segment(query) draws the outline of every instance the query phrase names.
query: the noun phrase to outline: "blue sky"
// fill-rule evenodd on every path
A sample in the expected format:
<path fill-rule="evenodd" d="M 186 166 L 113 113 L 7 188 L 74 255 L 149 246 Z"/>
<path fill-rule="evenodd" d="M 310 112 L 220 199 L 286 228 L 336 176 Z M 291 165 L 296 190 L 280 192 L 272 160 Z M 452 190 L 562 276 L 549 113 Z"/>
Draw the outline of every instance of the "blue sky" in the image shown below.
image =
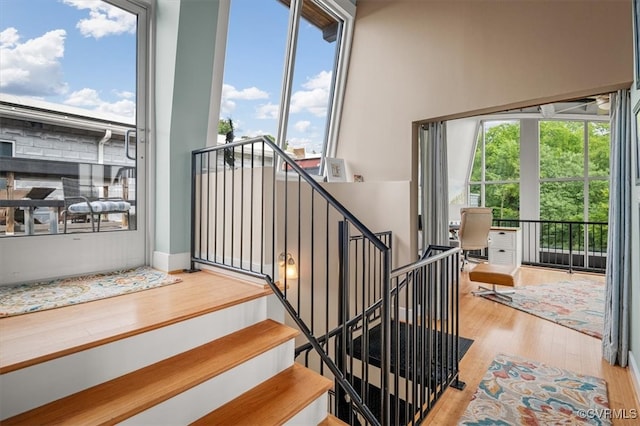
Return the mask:
<path fill-rule="evenodd" d="M 97 1 L 87 0 L 0 0 L 0 92 L 9 94 L 39 99 L 50 102 L 129 117 L 133 116 L 135 108 L 135 16 Z"/>
<path fill-rule="evenodd" d="M 0 0 L 0 92 L 18 96 L 31 97 L 49 102 L 130 117 L 135 114 L 135 16 L 98 0 Z M 288 9 L 277 0 L 232 0 L 220 118 L 233 118 L 237 137 L 264 134 L 276 135 L 288 15 Z M 324 42 L 320 31 L 303 20 L 301 24 L 287 139 L 291 145 L 319 151 L 324 134 L 331 76 L 336 43 Z"/>

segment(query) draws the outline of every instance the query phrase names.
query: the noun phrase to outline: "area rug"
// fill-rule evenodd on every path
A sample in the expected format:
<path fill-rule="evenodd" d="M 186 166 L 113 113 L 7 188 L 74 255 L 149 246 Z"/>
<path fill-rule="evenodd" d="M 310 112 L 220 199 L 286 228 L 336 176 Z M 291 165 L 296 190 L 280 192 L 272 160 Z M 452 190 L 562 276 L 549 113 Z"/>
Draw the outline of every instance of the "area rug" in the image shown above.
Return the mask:
<path fill-rule="evenodd" d="M 607 384 L 603 379 L 574 373 L 569 371 L 511 355 L 499 354 L 493 361 L 466 409 L 459 421 L 458 425 L 572 425 L 576 424 L 611 425 L 607 415 L 610 411 L 607 396 Z"/>
<path fill-rule="evenodd" d="M 59 279 L 34 283 L 5 286 L 0 286 L 0 317 L 5 317 L 29 313 L 97 300 L 149 289 L 180 282 L 180 278 L 171 276 L 163 272 L 145 266 L 136 268 L 108 273 Z"/>
<path fill-rule="evenodd" d="M 515 287 L 515 294 L 510 294 L 512 301 L 486 294 L 484 297 L 542 318 L 549 320 L 591 336 L 601 339 L 604 328 L 604 309 L 605 287 L 603 283 L 585 280 L 578 281 L 565 281 L 549 284 Z"/>
<path fill-rule="evenodd" d="M 431 330 L 431 342 L 434 352 L 447 353 L 447 359 L 441 358 L 445 365 L 441 365 L 437 360 L 433 360 L 431 374 L 431 382 L 441 382 L 440 374 L 453 374 L 454 362 L 454 336 L 437 330 Z M 381 326 L 377 325 L 369 330 L 369 348 L 365 351 L 368 356 L 367 362 L 377 367 L 381 366 L 382 353 L 381 348 Z M 407 336 L 414 336 L 413 326 L 403 322 L 398 324 L 400 340 L 399 349 L 399 354 L 414 354 L 414 339 L 407 339 Z M 405 377 L 413 375 L 411 370 L 414 360 L 401 356 L 399 362 L 396 361 L 396 351 L 392 351 L 390 361 L 392 372 L 399 368 L 400 376 Z M 474 341 L 458 335 L 457 349 L 458 361 L 462 359 Z M 363 358 L 362 335 L 353 340 L 349 352 L 358 359 Z M 397 337 L 392 334 L 391 339 L 391 344 L 395 349 Z M 395 329 L 395 322 L 392 322 L 392 329 Z M 423 346 L 419 339 L 418 347 Z"/>

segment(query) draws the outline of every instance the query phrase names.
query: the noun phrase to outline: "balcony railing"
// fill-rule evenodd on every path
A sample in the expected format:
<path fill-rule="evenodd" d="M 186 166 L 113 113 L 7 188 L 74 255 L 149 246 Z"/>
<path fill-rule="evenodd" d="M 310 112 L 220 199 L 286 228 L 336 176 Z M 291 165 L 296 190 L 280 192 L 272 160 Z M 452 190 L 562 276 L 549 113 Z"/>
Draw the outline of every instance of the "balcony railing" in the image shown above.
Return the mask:
<path fill-rule="evenodd" d="M 589 222 L 537 220 L 499 219 L 494 219 L 494 225 L 504 227 L 519 227 L 522 231 L 522 263 L 528 265 L 551 267 L 565 269 L 570 272 L 577 271 L 604 273 L 606 269 L 607 253 L 608 223 L 604 222 Z"/>

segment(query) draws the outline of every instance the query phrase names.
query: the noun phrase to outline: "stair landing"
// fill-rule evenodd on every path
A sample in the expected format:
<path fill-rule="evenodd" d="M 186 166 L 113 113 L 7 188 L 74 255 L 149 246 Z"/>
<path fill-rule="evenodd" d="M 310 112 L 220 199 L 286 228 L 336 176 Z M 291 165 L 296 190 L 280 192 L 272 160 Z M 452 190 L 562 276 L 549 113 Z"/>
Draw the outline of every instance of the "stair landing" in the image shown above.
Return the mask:
<path fill-rule="evenodd" d="M 226 308 L 233 305 L 258 298 L 271 293 L 270 289 L 209 271 L 175 274 L 184 280 L 179 283 L 91 302 L 0 319 L 0 373 L 2 374 L 84 350 Z"/>

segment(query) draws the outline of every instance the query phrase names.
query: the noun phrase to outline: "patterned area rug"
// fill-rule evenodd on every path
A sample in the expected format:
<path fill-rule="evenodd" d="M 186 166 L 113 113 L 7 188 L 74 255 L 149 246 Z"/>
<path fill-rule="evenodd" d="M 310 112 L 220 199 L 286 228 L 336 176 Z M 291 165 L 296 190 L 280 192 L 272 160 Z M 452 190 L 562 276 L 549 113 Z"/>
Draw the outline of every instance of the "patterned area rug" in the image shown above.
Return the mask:
<path fill-rule="evenodd" d="M 60 279 L 43 282 L 5 286 L 0 286 L 0 317 L 13 316 L 102 299 L 176 283 L 182 280 L 148 267 L 137 268 L 109 273 Z"/>
<path fill-rule="evenodd" d="M 515 294 L 510 294 L 512 302 L 490 295 L 483 296 L 489 299 L 537 316 L 601 339 L 604 328 L 604 309 L 605 287 L 603 283 L 584 280 L 582 281 L 566 281 L 550 284 L 530 286 L 515 287 Z"/>
<path fill-rule="evenodd" d="M 467 426 L 476 425 L 572 425 L 576 424 L 611 425 L 610 421 L 606 418 L 609 411 L 606 382 L 602 379 L 575 373 L 514 356 L 499 354 L 490 366 L 458 424 Z"/>

